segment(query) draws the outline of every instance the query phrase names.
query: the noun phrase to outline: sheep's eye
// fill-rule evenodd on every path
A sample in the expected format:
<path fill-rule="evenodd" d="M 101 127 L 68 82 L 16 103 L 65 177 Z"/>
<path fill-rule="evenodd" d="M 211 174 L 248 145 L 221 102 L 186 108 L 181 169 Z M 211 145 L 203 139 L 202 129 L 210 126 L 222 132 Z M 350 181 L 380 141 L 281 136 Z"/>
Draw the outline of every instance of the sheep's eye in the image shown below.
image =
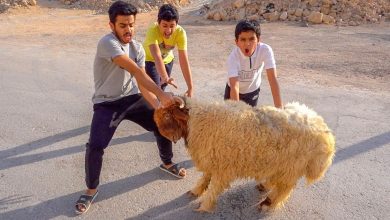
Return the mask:
<path fill-rule="evenodd" d="M 165 114 L 164 117 L 167 121 L 168 120 L 170 119 L 170 115 L 169 114 Z"/>

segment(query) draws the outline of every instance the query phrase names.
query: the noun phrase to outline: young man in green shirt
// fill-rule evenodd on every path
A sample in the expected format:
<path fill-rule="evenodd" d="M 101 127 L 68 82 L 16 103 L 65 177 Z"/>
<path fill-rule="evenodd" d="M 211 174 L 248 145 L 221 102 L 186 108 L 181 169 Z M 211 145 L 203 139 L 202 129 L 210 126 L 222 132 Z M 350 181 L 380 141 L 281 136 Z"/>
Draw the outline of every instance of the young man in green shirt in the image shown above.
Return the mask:
<path fill-rule="evenodd" d="M 192 76 L 187 53 L 187 38 L 185 30 L 179 25 L 178 26 L 179 15 L 175 7 L 169 4 L 164 4 L 159 10 L 157 22 L 152 24 L 147 31 L 145 40 L 143 44 L 146 53 L 145 64 L 146 73 L 150 76 L 152 80 L 164 90 L 168 83 L 172 85 L 172 86 L 177 87 L 172 77 L 171 79 L 171 74 L 174 58 L 173 50 L 176 46 L 178 49 L 179 61 L 182 72 L 187 85 L 187 90 L 185 93 L 186 96 L 192 97 L 193 93 L 193 87 Z"/>

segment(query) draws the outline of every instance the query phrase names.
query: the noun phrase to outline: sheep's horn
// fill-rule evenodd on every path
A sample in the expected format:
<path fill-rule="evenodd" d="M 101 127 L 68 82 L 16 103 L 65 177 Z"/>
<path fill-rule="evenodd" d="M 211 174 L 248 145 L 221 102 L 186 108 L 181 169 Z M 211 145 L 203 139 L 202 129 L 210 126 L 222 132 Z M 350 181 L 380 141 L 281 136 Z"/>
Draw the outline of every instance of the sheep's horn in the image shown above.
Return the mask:
<path fill-rule="evenodd" d="M 185 104 L 184 100 L 180 97 L 176 96 L 174 96 L 173 99 L 174 99 L 176 103 L 181 104 L 179 106 L 180 108 L 184 108 Z"/>

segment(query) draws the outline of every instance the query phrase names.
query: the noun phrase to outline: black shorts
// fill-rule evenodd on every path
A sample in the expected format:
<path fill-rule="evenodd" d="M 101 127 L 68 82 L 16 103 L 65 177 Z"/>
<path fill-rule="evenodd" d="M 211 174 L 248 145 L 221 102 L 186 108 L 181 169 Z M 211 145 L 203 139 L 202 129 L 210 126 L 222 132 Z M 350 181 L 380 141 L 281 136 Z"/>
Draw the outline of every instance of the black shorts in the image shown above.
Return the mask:
<path fill-rule="evenodd" d="M 249 105 L 253 106 L 253 107 L 257 105 L 259 96 L 260 88 L 259 88 L 254 91 L 249 93 L 243 94 L 239 94 L 239 99 L 244 102 L 248 104 Z M 228 84 L 226 84 L 225 92 L 224 97 L 225 101 L 227 99 L 230 99 L 230 88 Z"/>
<path fill-rule="evenodd" d="M 160 76 L 156 69 L 155 64 L 155 63 L 150 61 L 146 61 L 145 64 L 145 68 L 146 72 L 153 81 L 158 85 L 160 84 Z M 165 68 L 169 77 L 171 76 L 171 73 L 173 65 L 173 61 L 169 62 L 171 63 L 165 64 Z M 167 85 L 165 82 L 161 87 L 162 90 L 166 90 L 165 89 Z"/>

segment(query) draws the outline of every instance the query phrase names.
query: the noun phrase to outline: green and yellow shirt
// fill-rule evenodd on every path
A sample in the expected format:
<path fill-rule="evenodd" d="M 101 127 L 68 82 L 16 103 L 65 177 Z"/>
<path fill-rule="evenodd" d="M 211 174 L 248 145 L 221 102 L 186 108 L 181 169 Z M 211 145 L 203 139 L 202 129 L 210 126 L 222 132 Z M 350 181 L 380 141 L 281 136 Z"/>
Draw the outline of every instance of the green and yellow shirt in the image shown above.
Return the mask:
<path fill-rule="evenodd" d="M 146 58 L 145 56 L 145 61 L 150 61 L 155 62 L 155 61 L 150 51 L 149 46 L 155 44 L 159 45 L 164 64 L 170 63 L 174 58 L 173 50 L 177 45 L 178 50 L 187 50 L 187 38 L 185 30 L 179 25 L 177 25 L 175 30 L 172 34 L 169 39 L 164 38 L 159 29 L 158 23 L 156 22 L 151 25 L 148 29 L 146 35 L 145 41 L 143 42 L 143 46 L 145 50 Z"/>

